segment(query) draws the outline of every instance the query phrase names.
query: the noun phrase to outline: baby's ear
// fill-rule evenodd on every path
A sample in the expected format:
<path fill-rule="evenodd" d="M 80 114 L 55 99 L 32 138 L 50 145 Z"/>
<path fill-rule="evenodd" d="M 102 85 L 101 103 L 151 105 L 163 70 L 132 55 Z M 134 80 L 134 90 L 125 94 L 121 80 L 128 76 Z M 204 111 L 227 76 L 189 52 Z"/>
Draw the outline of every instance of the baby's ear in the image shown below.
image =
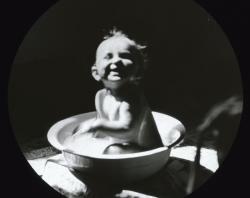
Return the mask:
<path fill-rule="evenodd" d="M 101 78 L 98 73 L 97 70 L 96 65 L 93 65 L 91 68 L 92 75 L 96 81 L 100 81 L 101 79 Z"/>

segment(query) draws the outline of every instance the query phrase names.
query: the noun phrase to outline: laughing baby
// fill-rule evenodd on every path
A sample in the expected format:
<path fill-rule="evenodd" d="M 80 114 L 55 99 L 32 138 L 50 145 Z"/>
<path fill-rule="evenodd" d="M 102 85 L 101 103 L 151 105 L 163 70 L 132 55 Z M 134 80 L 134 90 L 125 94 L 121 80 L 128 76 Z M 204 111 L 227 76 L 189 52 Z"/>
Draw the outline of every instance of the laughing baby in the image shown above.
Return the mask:
<path fill-rule="evenodd" d="M 81 123 L 77 128 L 73 139 L 79 139 L 79 145 L 85 145 L 84 147 L 94 152 L 106 154 L 119 154 L 139 152 L 159 147 L 163 145 L 159 134 L 150 108 L 140 86 L 141 81 L 145 68 L 145 60 L 143 52 L 144 47 L 131 39 L 121 31 L 113 30 L 104 39 L 99 45 L 96 51 L 96 59 L 94 64 L 91 69 L 93 78 L 97 81 L 102 83 L 104 87 L 96 93 L 95 99 L 96 117 Z M 80 141 L 81 137 L 86 137 L 84 141 Z"/>

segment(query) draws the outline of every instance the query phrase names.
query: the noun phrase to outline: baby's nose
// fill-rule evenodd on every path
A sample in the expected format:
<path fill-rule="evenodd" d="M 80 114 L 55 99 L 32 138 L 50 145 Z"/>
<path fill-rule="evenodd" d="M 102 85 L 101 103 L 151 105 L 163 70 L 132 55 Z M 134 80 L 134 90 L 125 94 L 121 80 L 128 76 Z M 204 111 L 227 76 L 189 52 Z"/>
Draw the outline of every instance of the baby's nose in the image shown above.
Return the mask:
<path fill-rule="evenodd" d="M 118 68 L 121 63 L 121 59 L 118 57 L 114 57 L 112 60 L 110 67 L 110 69 L 117 69 L 117 66 Z"/>
<path fill-rule="evenodd" d="M 117 69 L 117 65 L 113 63 L 110 65 L 110 69 L 112 70 Z"/>

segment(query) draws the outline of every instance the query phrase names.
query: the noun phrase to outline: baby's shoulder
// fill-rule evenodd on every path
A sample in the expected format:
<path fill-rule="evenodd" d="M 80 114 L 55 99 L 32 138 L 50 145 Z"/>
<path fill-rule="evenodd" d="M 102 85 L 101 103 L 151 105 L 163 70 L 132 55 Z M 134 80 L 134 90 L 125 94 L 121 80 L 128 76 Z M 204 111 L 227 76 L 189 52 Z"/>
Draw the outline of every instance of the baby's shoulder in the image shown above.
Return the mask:
<path fill-rule="evenodd" d="M 107 90 L 105 89 L 100 89 L 102 90 L 98 90 L 96 94 L 96 98 L 102 98 L 106 96 Z"/>
<path fill-rule="evenodd" d="M 107 95 L 107 90 L 106 89 L 102 89 L 98 91 L 97 92 L 95 98 L 95 102 L 96 108 L 101 108 L 102 105 L 104 100 L 105 100 L 105 98 Z"/>

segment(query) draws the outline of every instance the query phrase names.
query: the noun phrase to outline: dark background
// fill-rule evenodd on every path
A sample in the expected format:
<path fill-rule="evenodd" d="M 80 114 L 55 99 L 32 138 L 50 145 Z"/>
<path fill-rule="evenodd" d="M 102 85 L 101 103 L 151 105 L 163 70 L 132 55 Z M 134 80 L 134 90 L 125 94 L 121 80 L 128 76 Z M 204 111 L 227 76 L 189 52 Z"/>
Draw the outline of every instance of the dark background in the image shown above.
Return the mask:
<path fill-rule="evenodd" d="M 208 50 L 210 54 L 204 55 L 199 62 L 198 58 L 202 56 L 194 56 L 198 53 L 202 53 L 203 50 L 193 52 L 192 60 L 190 57 L 192 45 L 193 46 L 201 43 L 192 43 L 197 39 L 184 40 L 183 35 L 188 37 L 188 31 L 192 36 L 197 30 L 193 30 L 190 26 L 191 23 L 196 27 L 195 23 L 192 21 L 187 21 L 182 23 L 178 15 L 178 11 L 172 12 L 172 13 L 177 15 L 176 19 L 181 25 L 181 26 L 188 22 L 187 28 L 183 29 L 183 34 L 179 35 L 179 41 L 181 40 L 189 43 L 189 45 L 185 46 L 178 43 L 175 50 L 174 45 L 173 38 L 160 36 L 155 33 L 151 33 L 158 36 L 152 36 L 152 35 L 144 39 L 150 42 L 152 41 L 148 38 L 159 40 L 155 42 L 154 47 L 151 47 L 151 56 L 155 63 L 163 63 L 165 59 L 170 58 L 172 61 L 167 60 L 171 67 L 170 75 L 168 71 L 160 66 L 151 70 L 150 74 L 156 73 L 157 75 L 164 76 L 163 80 L 157 77 L 153 78 L 155 84 L 160 86 L 161 91 L 157 86 L 151 88 L 145 86 L 148 99 L 153 108 L 162 112 L 165 112 L 175 116 L 181 120 L 185 125 L 190 128 L 199 122 L 200 117 L 214 101 L 209 101 L 212 100 L 223 99 L 233 94 L 239 94 L 239 84 L 231 83 L 231 80 L 227 80 L 228 76 L 233 76 L 232 82 L 234 80 L 239 83 L 237 78 L 238 74 L 234 74 L 234 72 L 238 73 L 235 63 L 236 61 L 232 51 L 228 42 L 223 34 L 217 32 L 215 37 L 211 37 L 211 39 L 216 39 L 219 34 L 222 36 L 215 42 L 208 42 L 204 45 L 208 47 L 210 43 L 213 50 Z M 91 45 L 91 49 L 86 56 L 87 58 L 81 59 L 81 57 L 77 55 L 74 57 L 79 57 L 79 59 L 69 58 L 63 56 L 59 59 L 60 55 L 56 56 L 53 52 L 58 52 L 47 47 L 48 52 L 54 60 L 50 60 L 53 67 L 46 68 L 48 57 L 42 57 L 42 61 L 37 59 L 38 55 L 35 59 L 25 59 L 25 55 L 21 56 L 19 60 L 16 58 L 14 65 L 26 65 L 25 69 L 21 71 L 20 66 L 16 66 L 12 67 L 12 79 L 14 79 L 14 69 L 18 70 L 17 75 L 20 71 L 24 75 L 22 80 L 17 83 L 12 82 L 13 90 L 18 90 L 20 93 L 13 91 L 10 97 L 17 96 L 12 104 L 10 108 L 16 109 L 15 115 L 25 121 L 31 120 L 36 122 L 29 125 L 22 123 L 16 124 L 11 127 L 25 127 L 20 132 L 14 131 L 17 137 L 21 138 L 27 134 L 31 135 L 35 134 L 39 135 L 46 134 L 48 128 L 53 122 L 65 117 L 93 109 L 93 98 L 86 99 L 86 95 L 93 97 L 94 89 L 99 88 L 94 82 L 87 87 L 83 87 L 90 90 L 86 93 L 75 96 L 76 91 L 71 87 L 74 83 L 70 81 L 66 83 L 65 78 L 72 80 L 78 83 L 80 88 L 81 83 L 85 82 L 89 79 L 88 84 L 91 80 L 90 76 L 86 78 L 83 73 L 83 77 L 79 79 L 68 77 L 73 73 L 82 76 L 76 72 L 72 72 L 72 68 L 68 68 L 68 63 L 72 63 L 72 60 L 80 63 L 73 65 L 78 65 L 78 71 L 88 71 L 88 67 L 84 68 L 80 66 L 82 62 L 92 64 L 93 53 L 95 42 L 94 36 L 100 38 L 100 34 L 94 35 L 91 42 L 91 38 L 88 39 L 87 46 Z M 3 24 L 7 27 L 2 30 L 5 34 L 3 38 L 4 55 L 2 60 L 7 62 L 2 65 L 6 65 L 4 72 L 1 72 L 1 78 L 5 97 L 1 97 L 1 104 L 3 104 L 2 112 L 4 112 L 4 116 L 0 118 L 4 125 L 0 125 L 8 127 L 0 132 L 5 133 L 3 137 L 9 137 L 3 139 L 1 146 L 5 146 L 2 149 L 2 161 L 1 165 L 4 165 L 2 169 L 4 177 L 3 177 L 5 193 L 8 193 L 8 197 L 59 197 L 59 195 L 55 192 L 53 190 L 49 191 L 46 184 L 41 182 L 40 178 L 35 174 L 33 174 L 33 170 L 29 168 L 15 142 L 14 136 L 10 129 L 10 123 L 8 122 L 7 97 L 7 88 L 10 69 L 17 49 L 26 34 L 35 21 L 56 1 L 37 1 L 35 2 L 24 1 L 20 2 L 16 2 L 4 8 L 6 12 L 3 12 L 7 23 Z M 247 148 L 246 140 L 243 136 L 249 129 L 247 122 L 249 119 L 247 112 L 248 106 L 248 100 L 245 98 L 244 111 L 241 122 L 240 131 L 233 148 L 222 169 L 219 170 L 212 179 L 211 179 L 191 196 L 189 197 L 217 197 L 238 196 L 243 193 L 245 188 L 242 178 L 246 177 L 247 171 L 245 160 L 244 161 L 246 155 L 244 152 Z M 245 84 L 247 85 L 249 74 L 246 69 L 246 65 L 243 47 L 240 49 L 240 42 L 244 38 L 240 30 L 240 25 L 245 23 L 247 19 L 245 9 L 239 9 L 239 3 L 235 1 L 230 4 L 229 2 L 220 0 L 218 1 L 208 1 L 197 1 L 202 4 L 216 19 L 226 33 L 235 51 L 241 67 L 242 75 Z M 228 70 L 221 65 L 223 69 L 218 68 L 216 73 L 211 64 L 204 70 L 208 60 L 212 61 L 215 59 L 207 57 L 215 56 L 219 53 L 219 49 L 223 49 L 221 53 L 227 56 L 223 61 L 228 60 L 229 64 L 234 65 Z M 97 27 L 93 27 L 95 25 L 92 20 L 96 21 L 103 20 L 104 27 L 108 22 L 106 21 L 104 16 L 99 17 L 95 15 L 97 11 L 91 13 L 90 9 L 85 9 L 90 11 L 87 17 L 91 28 L 91 23 L 93 28 L 99 32 L 102 25 Z M 161 43 L 162 39 L 166 42 L 166 40 L 172 41 L 172 45 L 168 50 L 169 52 L 182 50 L 186 53 L 179 53 L 182 56 L 178 56 L 178 53 L 173 53 L 173 55 L 161 52 L 162 47 L 169 48 L 165 44 Z M 164 15 L 168 14 L 165 10 L 166 6 L 164 7 L 158 4 L 159 12 L 154 12 L 153 16 Z M 182 14 L 189 9 L 181 8 L 181 3 L 178 9 L 183 17 L 181 17 L 184 21 L 188 18 L 191 17 L 189 12 L 187 15 Z M 71 48 L 64 49 L 65 45 L 61 43 L 60 49 L 67 51 L 64 55 L 69 53 L 74 55 L 76 54 L 70 51 L 76 46 L 72 44 Z M 182 89 L 182 93 L 175 92 L 178 89 L 171 90 L 171 83 L 179 84 L 174 87 L 186 87 L 186 89 Z M 40 65 L 32 70 L 34 75 L 27 74 L 31 71 L 32 66 L 31 61 L 37 62 L 35 60 L 39 60 L 35 65 Z M 130 34 L 137 28 L 138 33 L 144 29 L 140 28 L 136 25 L 135 29 L 131 27 L 127 29 Z M 12 107 L 16 104 L 21 104 L 22 100 L 26 102 L 26 107 Z M 187 63 L 188 67 L 184 67 L 178 64 L 178 62 Z M 33 50 L 26 50 L 27 55 L 31 56 Z M 200 68 L 198 64 L 190 64 L 192 61 L 202 63 Z M 37 115 L 44 119 L 44 126 L 41 121 L 42 120 L 37 119 Z M 228 71 L 227 75 L 223 75 L 223 78 L 221 77 L 222 71 Z M 175 95 L 167 94 L 161 90 L 163 89 L 164 89 Z M 210 97 L 213 93 L 220 93 L 217 97 Z M 165 27 L 157 26 L 161 33 L 164 32 L 161 28 L 165 29 Z M 195 119 L 187 118 L 188 113 L 196 118 Z M 154 24 L 161 23 L 157 16 L 157 21 L 151 22 Z M 77 103 L 72 107 L 72 97 Z M 38 50 L 34 50 L 34 56 L 38 52 L 46 52 Z M 195 76 L 192 72 L 196 72 L 199 71 L 199 76 Z M 247 93 L 248 87 L 244 85 L 244 92 Z M 176 32 L 172 30 L 174 37 L 178 36 Z M 207 18 L 199 15 L 199 20 Z M 50 104 L 47 110 L 43 108 L 44 103 L 47 107 Z M 49 110 L 53 113 L 48 115 L 49 114 L 44 113 Z M 199 89 L 204 95 L 196 93 Z M 152 78 L 146 83 L 152 84 Z M 66 99 L 68 99 L 70 105 L 66 105 Z M 156 92 L 158 93 L 158 97 L 153 97 Z M 138 22 L 136 23 L 143 26 L 144 23 Z M 29 90 L 33 90 L 35 94 L 31 94 Z M 35 43 L 40 41 L 41 37 L 39 37 Z M 164 24 L 167 19 L 162 18 Z M 54 40 L 50 40 L 50 44 L 56 41 Z M 154 68 L 159 64 L 152 64 Z M 49 94 L 56 94 L 52 98 Z M 199 13 L 201 8 L 196 8 Z M 43 59 L 46 64 L 41 64 Z M 179 74 L 177 79 L 174 74 Z M 68 36 L 62 36 L 62 40 Z M 42 43 L 45 47 L 48 43 Z M 24 87 L 21 90 L 16 87 Z M 142 34 L 145 36 L 150 33 L 145 34 L 145 32 Z M 213 79 L 220 79 L 219 84 L 218 81 Z M 46 89 L 42 84 L 43 82 L 46 86 Z M 47 80 L 54 83 L 47 83 Z M 208 26 L 200 22 L 201 25 Z M 146 29 L 148 24 L 144 24 Z M 72 39 L 76 39 L 73 34 Z M 69 41 L 67 46 L 71 46 Z M 62 61 L 62 57 L 67 61 Z M 189 61 L 184 61 L 185 57 Z M 34 99 L 28 97 L 29 93 L 30 97 L 34 97 Z M 78 107 L 78 103 L 83 106 Z M 36 71 L 39 75 L 35 76 Z M 191 99 L 196 97 L 196 103 L 195 100 Z M 124 6 L 124 4 L 119 4 L 120 6 Z M 187 81 L 180 80 L 184 78 Z M 162 81 L 165 81 L 169 83 L 163 83 Z M 60 64 L 65 66 L 59 67 Z M 41 99 L 45 102 L 42 104 Z M 215 26 L 215 30 L 219 27 Z M 172 67 L 173 63 L 176 67 Z M 196 68 L 192 70 L 190 67 Z M 192 78 L 188 77 L 192 74 Z M 192 89 L 187 85 L 191 85 Z M 177 97 L 180 93 L 181 97 Z M 63 98 L 65 100 L 57 100 Z M 165 102 L 166 98 L 169 102 Z M 152 2 L 149 7 L 149 9 L 152 5 Z M 212 21 L 213 26 L 214 28 L 214 22 Z M 59 31 L 60 35 L 63 32 Z M 21 53 L 21 48 L 18 52 Z M 89 2 L 86 6 L 91 4 Z M 182 28 L 183 27 L 176 26 L 182 29 Z M 148 27 L 151 31 L 153 29 Z M 57 45 L 50 45 L 56 47 Z M 60 70 L 66 71 L 64 73 Z M 200 80 L 193 80 L 197 78 Z M 184 95 L 185 100 L 182 99 Z M 89 100 L 92 104 L 90 106 Z M 218 45 L 216 48 L 213 46 Z M 104 4 L 107 6 L 110 4 Z M 129 13 L 132 13 L 130 9 Z M 58 68 L 56 70 L 54 66 Z M 42 76 L 39 74 L 45 74 Z M 210 78 L 210 81 L 206 80 Z M 22 115 L 21 112 L 25 112 Z M 41 53 L 42 56 L 45 54 Z M 224 91 L 221 93 L 220 90 Z M 47 98 L 51 97 L 50 100 Z M 219 58 L 222 56 L 217 56 Z M 49 70 L 52 72 L 47 72 Z M 62 79 L 61 81 L 57 79 Z M 55 29 L 59 28 L 54 27 Z M 159 49 L 161 50 L 154 50 Z"/>
<path fill-rule="evenodd" d="M 19 142 L 27 142 L 34 138 L 45 137 L 49 128 L 56 122 L 70 116 L 95 110 L 94 99 L 95 94 L 100 87 L 91 76 L 90 69 L 94 61 L 96 48 L 100 42 L 104 32 L 111 29 L 114 25 L 123 30 L 138 41 L 148 45 L 148 51 L 149 66 L 145 76 L 144 89 L 146 97 L 153 110 L 169 114 L 182 121 L 188 132 L 200 123 L 209 109 L 215 104 L 219 103 L 233 95 L 241 95 L 241 82 L 238 64 L 232 47 L 223 31 L 210 15 L 192 1 L 175 0 L 155 2 L 149 1 L 119 2 L 109 3 L 105 1 L 97 3 L 92 1 L 87 3 L 79 0 L 73 1 L 62 0 L 50 9 L 38 19 L 26 34 L 17 52 L 12 68 L 9 84 L 9 111 L 13 129 Z"/>

